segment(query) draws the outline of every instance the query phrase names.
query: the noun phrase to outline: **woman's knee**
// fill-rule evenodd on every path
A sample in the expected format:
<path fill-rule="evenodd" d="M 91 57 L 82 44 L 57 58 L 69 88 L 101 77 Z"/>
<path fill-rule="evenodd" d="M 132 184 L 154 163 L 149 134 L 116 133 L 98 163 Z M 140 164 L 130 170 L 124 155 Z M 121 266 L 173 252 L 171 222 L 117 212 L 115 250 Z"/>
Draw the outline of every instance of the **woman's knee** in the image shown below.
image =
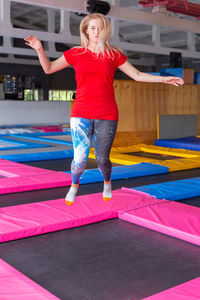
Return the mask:
<path fill-rule="evenodd" d="M 99 168 L 104 167 L 110 167 L 111 164 L 110 159 L 105 157 L 101 157 L 97 156 L 96 159 L 97 163 Z"/>
<path fill-rule="evenodd" d="M 74 159 L 71 164 L 71 170 L 72 172 L 77 174 L 82 173 L 85 168 L 86 164 L 86 162 L 84 159 L 82 162 L 78 163 L 76 163 Z"/>

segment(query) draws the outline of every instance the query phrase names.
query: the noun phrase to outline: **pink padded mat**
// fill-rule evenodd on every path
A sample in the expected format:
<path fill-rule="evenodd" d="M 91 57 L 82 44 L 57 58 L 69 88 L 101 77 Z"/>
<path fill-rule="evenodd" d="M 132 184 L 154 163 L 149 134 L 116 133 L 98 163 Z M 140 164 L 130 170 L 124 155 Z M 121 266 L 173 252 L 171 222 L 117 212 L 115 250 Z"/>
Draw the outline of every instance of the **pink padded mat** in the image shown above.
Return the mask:
<path fill-rule="evenodd" d="M 8 241 L 51 232 L 70 228 L 84 225 L 118 217 L 124 220 L 173 236 L 195 244 L 200 245 L 200 209 L 186 205 L 165 200 L 159 200 L 149 195 L 132 190 L 126 189 L 114 190 L 112 200 L 108 202 L 103 202 L 102 193 L 78 196 L 73 206 L 69 207 L 66 205 L 64 199 L 53 200 L 9 207 L 0 208 L 0 242 Z"/>
<path fill-rule="evenodd" d="M 0 242 L 3 242 L 41 234 L 84 225 L 118 217 L 118 213 L 135 208 L 142 203 L 148 204 L 151 198 L 153 202 L 158 201 L 150 196 L 148 197 L 140 196 L 138 192 L 136 196 L 132 193 L 127 193 L 121 190 L 114 191 L 112 200 L 108 202 L 103 201 L 101 193 L 81 196 L 77 196 L 75 203 L 70 207 L 66 205 L 64 199 L 53 200 L 49 201 L 39 202 L 22 205 L 0 208 Z"/>
<path fill-rule="evenodd" d="M 166 200 L 156 200 L 155 203 L 150 204 L 146 205 L 140 205 L 135 209 L 123 212 L 119 214 L 119 218 L 138 225 L 149 228 L 156 231 L 193 243 L 200 246 L 200 208 Z M 121 190 L 131 193 L 135 196 L 135 191 L 131 189 L 123 188 Z"/>
<path fill-rule="evenodd" d="M 71 184 L 71 175 L 63 172 L 57 172 L 43 169 L 35 167 L 29 166 L 14 162 L 0 159 L 0 175 L 7 177 L 5 178 L 0 178 L 0 194 L 13 193 L 27 191 L 32 190 L 52 188 L 56 187 L 67 186 Z"/>
<path fill-rule="evenodd" d="M 24 275 L 18 271 L 1 259 L 0 260 L 0 300 L 53 300 L 60 299 L 55 296 Z"/>
<path fill-rule="evenodd" d="M 199 300 L 200 298 L 200 277 L 197 278 L 182 284 L 169 289 L 162 292 L 146 298 L 143 298 L 143 300 L 171 300 Z"/>
<path fill-rule="evenodd" d="M 40 131 L 47 132 L 63 132 L 63 128 L 62 125 L 52 125 L 50 126 L 34 126 L 31 128 L 42 130 Z"/>

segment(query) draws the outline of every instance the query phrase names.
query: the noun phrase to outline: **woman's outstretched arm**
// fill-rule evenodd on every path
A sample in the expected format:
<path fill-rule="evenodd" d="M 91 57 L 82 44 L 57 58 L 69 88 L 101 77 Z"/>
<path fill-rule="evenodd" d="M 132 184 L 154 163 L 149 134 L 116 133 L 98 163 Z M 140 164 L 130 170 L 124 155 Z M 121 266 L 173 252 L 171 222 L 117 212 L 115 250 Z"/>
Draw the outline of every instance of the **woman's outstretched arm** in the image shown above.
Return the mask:
<path fill-rule="evenodd" d="M 183 79 L 179 78 L 181 77 L 165 76 L 161 76 L 153 75 L 141 72 L 138 70 L 127 61 L 122 65 L 118 68 L 127 75 L 133 79 L 137 81 L 146 82 L 153 82 L 171 84 L 176 86 L 183 85 L 184 83 Z"/>
<path fill-rule="evenodd" d="M 37 37 L 31 35 L 23 39 L 27 42 L 25 44 L 29 46 L 34 49 L 37 53 L 40 63 L 43 69 L 46 74 L 50 74 L 56 72 L 69 66 L 69 64 L 67 63 L 65 58 L 64 55 L 63 55 L 57 59 L 51 62 L 48 59 L 45 53 L 41 42 Z"/>

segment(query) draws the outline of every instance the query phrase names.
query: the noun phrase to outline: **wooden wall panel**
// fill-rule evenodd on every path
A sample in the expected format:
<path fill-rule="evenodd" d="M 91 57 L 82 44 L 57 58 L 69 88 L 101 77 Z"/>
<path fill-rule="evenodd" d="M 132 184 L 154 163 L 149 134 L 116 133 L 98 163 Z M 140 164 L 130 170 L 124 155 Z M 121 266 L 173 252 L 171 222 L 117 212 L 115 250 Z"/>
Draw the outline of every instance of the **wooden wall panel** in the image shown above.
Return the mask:
<path fill-rule="evenodd" d="M 163 84 L 140 83 L 129 80 L 115 80 L 114 86 L 115 90 L 116 99 L 119 109 L 120 118 L 118 128 L 118 132 L 129 131 L 156 131 L 156 114 L 198 114 L 200 118 L 200 85 L 186 85 L 179 87 Z"/>
<path fill-rule="evenodd" d="M 132 80 L 115 80 L 114 85 L 116 99 L 119 110 L 119 120 L 117 137 L 123 140 L 121 144 L 126 143 L 131 144 L 131 139 L 133 139 L 132 144 L 138 142 L 148 142 L 156 136 L 156 118 L 157 114 L 198 114 L 198 133 L 200 133 L 200 85 L 185 84 L 184 86 L 178 87 L 170 85 L 155 83 L 146 83 L 136 82 Z M 126 133 L 127 141 L 125 141 L 121 134 L 122 132 Z M 115 140 L 116 145 L 119 142 Z"/>
<path fill-rule="evenodd" d="M 117 132 L 116 135 L 113 145 L 115 147 L 122 146 L 126 146 L 143 143 L 148 144 L 154 144 L 154 142 L 156 138 L 156 131 L 145 131 L 147 132 L 142 131 L 138 132 Z"/>
<path fill-rule="evenodd" d="M 198 114 L 198 128 L 197 132 L 200 136 L 200 85 L 197 85 L 197 90 L 196 95 L 197 99 L 197 103 L 195 108 Z"/>

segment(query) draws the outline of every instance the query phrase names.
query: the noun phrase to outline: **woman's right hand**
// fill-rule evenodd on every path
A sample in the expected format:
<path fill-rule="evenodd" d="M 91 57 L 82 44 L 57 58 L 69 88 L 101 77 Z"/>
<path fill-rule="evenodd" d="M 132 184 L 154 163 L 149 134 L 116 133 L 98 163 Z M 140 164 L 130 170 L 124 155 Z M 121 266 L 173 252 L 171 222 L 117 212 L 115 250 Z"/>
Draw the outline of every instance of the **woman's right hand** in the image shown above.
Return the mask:
<path fill-rule="evenodd" d="M 43 47 L 41 42 L 36 36 L 30 35 L 27 37 L 23 39 L 27 42 L 25 44 L 29 46 L 35 50 L 37 51 L 41 49 L 43 48 L 41 47 Z"/>

